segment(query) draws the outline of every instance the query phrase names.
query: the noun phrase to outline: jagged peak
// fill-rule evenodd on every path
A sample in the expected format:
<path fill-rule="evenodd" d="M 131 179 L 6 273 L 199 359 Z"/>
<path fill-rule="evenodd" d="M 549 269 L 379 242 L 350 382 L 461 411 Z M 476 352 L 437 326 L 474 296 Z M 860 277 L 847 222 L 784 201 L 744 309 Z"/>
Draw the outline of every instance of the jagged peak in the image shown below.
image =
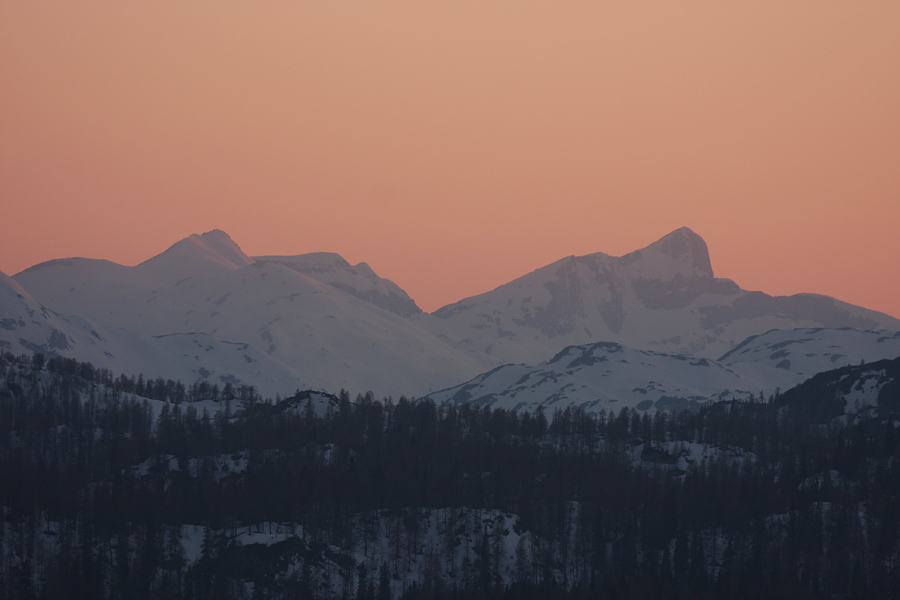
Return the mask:
<path fill-rule="evenodd" d="M 196 238 L 199 243 L 206 249 L 238 266 L 245 266 L 253 263 L 255 261 L 245 254 L 236 242 L 225 232 L 219 229 L 214 229 L 198 236 L 194 234 L 187 239 Z"/>
<path fill-rule="evenodd" d="M 620 258 L 621 263 L 626 267 L 650 262 L 655 263 L 662 259 L 668 263 L 676 262 L 681 264 L 688 269 L 683 275 L 697 275 L 710 278 L 714 277 L 707 245 L 703 238 L 687 227 L 681 227 L 666 235 L 644 248 L 625 255 Z"/>

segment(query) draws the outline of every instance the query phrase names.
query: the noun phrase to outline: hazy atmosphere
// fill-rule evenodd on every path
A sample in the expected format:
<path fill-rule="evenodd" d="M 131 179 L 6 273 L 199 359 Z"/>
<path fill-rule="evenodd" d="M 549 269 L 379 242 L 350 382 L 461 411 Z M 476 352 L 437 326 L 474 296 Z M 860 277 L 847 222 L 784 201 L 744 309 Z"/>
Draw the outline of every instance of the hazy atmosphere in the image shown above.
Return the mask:
<path fill-rule="evenodd" d="M 883 2 L 640 3 L 619 7 L 589 3 L 302 3 L 3 3 L 0 7 L 0 269 L 10 276 L 40 261 L 67 256 L 105 258 L 133 266 L 189 234 L 222 228 L 250 255 L 334 251 L 395 281 L 427 311 L 492 288 L 563 256 L 599 252 L 619 255 L 644 246 L 683 224 L 707 240 L 716 274 L 771 294 L 817 292 L 900 317 L 900 111 L 900 4 Z"/>

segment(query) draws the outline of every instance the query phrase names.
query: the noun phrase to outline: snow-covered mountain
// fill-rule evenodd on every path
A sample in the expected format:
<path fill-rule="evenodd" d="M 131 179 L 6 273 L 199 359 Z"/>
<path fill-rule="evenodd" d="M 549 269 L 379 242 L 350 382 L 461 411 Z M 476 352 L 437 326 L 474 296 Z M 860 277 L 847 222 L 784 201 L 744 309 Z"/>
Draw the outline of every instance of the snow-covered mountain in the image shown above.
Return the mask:
<path fill-rule="evenodd" d="M 380 277 L 365 263 L 351 265 L 339 255 L 334 253 L 321 252 L 288 257 L 276 256 L 253 257 L 257 263 L 278 264 L 308 276 L 400 316 L 409 317 L 423 312 L 404 290 L 391 281 Z"/>
<path fill-rule="evenodd" d="M 14 353 L 31 352 L 57 353 L 66 351 L 78 345 L 93 346 L 91 330 L 84 323 L 64 318 L 39 303 L 23 288 L 16 281 L 0 272 L 0 349 Z"/>
<path fill-rule="evenodd" d="M 836 418 L 856 418 L 862 416 L 876 416 L 880 419 L 896 421 L 900 416 L 900 357 L 863 364 L 847 366 L 819 373 L 783 394 L 776 403 L 780 411 L 786 411 L 814 423 L 826 423 Z"/>
<path fill-rule="evenodd" d="M 257 386 L 264 394 L 289 393 L 298 388 L 371 390 L 380 395 L 420 395 L 467 378 L 483 369 L 482 364 L 443 342 L 399 313 L 416 306 L 395 284 L 377 277 L 365 264 L 352 267 L 335 255 L 250 258 L 223 232 L 217 230 L 180 241 L 161 254 L 132 268 L 105 261 L 84 259 L 57 260 L 37 265 L 17 275 L 14 279 L 44 304 L 61 314 L 77 315 L 110 331 L 131 333 L 131 343 L 152 355 L 169 352 L 157 348 L 170 345 L 177 339 L 182 346 L 201 336 L 207 346 L 248 349 L 246 355 L 232 353 L 247 364 L 220 362 L 219 357 L 197 350 L 188 360 L 206 369 L 199 375 L 215 382 L 231 380 Z M 137 356 L 133 364 L 115 364 L 118 370 L 173 377 L 165 366 Z M 269 371 L 277 377 L 259 377 Z"/>
<path fill-rule="evenodd" d="M 708 402 L 727 399 L 763 398 L 798 385 L 817 373 L 838 367 L 900 356 L 900 333 L 825 329 L 799 329 L 791 331 L 775 330 L 748 339 L 718 360 L 633 349 L 609 342 L 568 347 L 548 361 L 535 365 L 504 365 L 462 384 L 429 395 L 437 402 L 469 403 L 513 410 L 535 410 L 542 406 L 547 412 L 576 405 L 590 413 L 620 409 L 625 406 L 643 411 L 692 409 Z"/>
<path fill-rule="evenodd" d="M 734 281 L 714 277 L 706 243 L 689 228 L 680 228 L 647 247 L 617 258 L 601 253 L 565 258 L 488 292 L 441 308 L 426 325 L 472 355 L 488 354 L 504 363 L 537 364 L 567 346 L 610 340 L 632 348 L 716 358 L 750 336 L 774 329 L 813 327 L 900 330 L 900 320 L 824 296 L 808 294 L 780 297 L 742 290 Z"/>
<path fill-rule="evenodd" d="M 376 395 L 419 396 L 466 381 L 487 370 L 508 363 L 542 364 L 568 346 L 595 345 L 594 354 L 608 347 L 597 342 L 621 344 L 624 352 L 648 351 L 645 356 L 689 355 L 710 360 L 731 350 L 744 339 L 772 330 L 814 327 L 900 330 L 900 320 L 816 294 L 778 297 L 742 290 L 731 280 L 714 278 L 705 241 L 684 227 L 645 248 L 620 257 L 598 254 L 563 259 L 482 295 L 468 298 L 427 315 L 398 285 L 377 275 L 365 262 L 353 266 L 335 253 L 250 257 L 224 232 L 217 230 L 187 237 L 134 268 L 96 259 L 73 258 L 48 261 L 0 281 L 0 347 L 15 352 L 39 351 L 82 359 L 119 372 L 214 383 L 232 382 L 253 385 L 264 395 L 287 395 L 298 389 L 373 391 Z M 672 397 L 704 399 L 725 389 L 758 391 L 757 380 L 765 374 L 784 390 L 796 375 L 835 364 L 793 356 L 788 369 L 760 349 L 753 355 L 745 344 L 714 370 L 739 372 L 743 379 L 724 386 L 694 385 L 695 375 L 664 384 Z M 842 351 L 852 363 L 870 357 Z M 615 376 L 631 382 L 630 366 Z M 669 357 L 678 365 L 693 361 Z M 641 365 L 636 353 L 629 364 Z M 834 352 L 821 351 L 829 361 Z"/>
<path fill-rule="evenodd" d="M 519 364 L 501 366 L 466 383 L 429 395 L 436 402 L 469 403 L 519 411 L 534 411 L 541 406 L 549 415 L 557 408 L 576 406 L 591 414 L 604 410 L 617 411 L 626 406 L 640 410 L 679 410 L 698 406 L 709 401 L 734 398 L 747 399 L 754 391 L 754 382 L 744 380 L 740 374 L 713 360 L 634 349 L 611 342 L 600 342 L 595 344 L 567 347 L 550 360 L 534 366 Z"/>
<path fill-rule="evenodd" d="M 116 327 L 105 327 L 91 320 L 75 316 L 62 316 L 38 302 L 14 280 L 0 272 L 0 349 L 15 354 L 39 352 L 44 354 L 71 357 L 119 372 L 177 379 L 190 383 L 200 380 L 222 383 L 228 382 L 252 385 L 273 395 L 308 385 L 293 369 L 270 359 L 265 353 L 248 344 L 227 342 L 201 332 L 153 335 Z"/>
<path fill-rule="evenodd" d="M 873 331 L 849 329 L 802 328 L 793 330 L 774 330 L 747 339 L 719 358 L 720 362 L 746 377 L 764 383 L 768 394 L 777 387 L 783 391 L 819 373 L 841 367 L 900 357 L 900 331 Z"/>

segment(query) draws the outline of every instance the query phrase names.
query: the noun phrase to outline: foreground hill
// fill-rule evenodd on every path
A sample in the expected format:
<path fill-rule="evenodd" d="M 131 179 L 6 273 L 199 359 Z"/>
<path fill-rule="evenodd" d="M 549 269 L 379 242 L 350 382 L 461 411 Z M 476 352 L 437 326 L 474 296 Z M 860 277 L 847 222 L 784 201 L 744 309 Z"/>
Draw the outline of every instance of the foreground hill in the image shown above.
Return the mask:
<path fill-rule="evenodd" d="M 900 357 L 900 331 L 868 331 L 849 329 L 802 328 L 794 330 L 774 330 L 758 336 L 753 336 L 744 341 L 718 359 L 723 364 L 759 382 L 769 394 L 777 388 L 784 391 L 819 373 L 841 367 Z"/>
<path fill-rule="evenodd" d="M 897 420 L 900 416 L 900 357 L 826 371 L 819 373 L 788 391 L 777 400 L 776 406 L 784 409 L 793 417 L 809 422 L 826 423 L 838 418 L 850 417 L 875 416 L 881 420 Z"/>
<path fill-rule="evenodd" d="M 555 409 L 577 408 L 591 414 L 614 411 L 627 407 L 642 411 L 695 409 L 700 405 L 711 401 L 735 398 L 745 399 L 755 392 L 753 380 L 744 380 L 740 374 L 715 361 L 683 355 L 673 355 L 629 348 L 612 342 L 567 347 L 550 360 L 534 366 L 522 365 L 504 365 L 457 386 L 431 394 L 429 398 L 439 403 L 471 404 L 515 411 L 536 411 L 540 406 L 550 415 Z"/>
<path fill-rule="evenodd" d="M 900 333 L 825 329 L 799 329 L 791 331 L 775 330 L 749 338 L 717 360 L 639 350 L 608 342 L 568 347 L 549 360 L 535 365 L 504 365 L 457 386 L 429 395 L 437 403 L 468 403 L 516 411 L 535 411 L 540 406 L 546 411 L 576 407 L 590 414 L 606 411 L 617 411 L 626 406 L 641 411 L 664 411 L 697 410 L 704 404 L 727 399 L 762 400 L 801 383 L 817 373 L 848 365 L 900 357 Z"/>

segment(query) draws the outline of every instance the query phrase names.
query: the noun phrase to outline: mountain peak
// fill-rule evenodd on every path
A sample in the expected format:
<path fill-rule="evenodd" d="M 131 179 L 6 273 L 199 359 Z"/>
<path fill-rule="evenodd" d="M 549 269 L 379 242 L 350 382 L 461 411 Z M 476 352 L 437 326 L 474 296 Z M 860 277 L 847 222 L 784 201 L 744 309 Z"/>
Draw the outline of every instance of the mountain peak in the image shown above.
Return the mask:
<path fill-rule="evenodd" d="M 256 262 L 244 253 L 238 245 L 223 230 L 215 229 L 200 235 L 193 234 L 177 242 L 162 253 L 140 264 L 135 268 L 148 273 L 168 277 L 174 276 L 180 278 L 198 273 L 210 266 L 215 266 L 231 270 L 240 268 Z"/>
<path fill-rule="evenodd" d="M 214 229 L 198 236 L 194 234 L 187 239 L 194 238 L 207 250 L 239 267 L 253 264 L 254 260 L 245 254 L 226 232 L 219 229 Z"/>
<path fill-rule="evenodd" d="M 699 276 L 709 278 L 714 277 L 707 245 L 701 237 L 688 227 L 681 227 L 668 234 L 644 248 L 625 255 L 621 259 L 623 265 L 640 264 L 643 271 L 649 266 L 651 271 L 657 271 L 665 265 L 663 271 L 671 273 L 672 263 L 677 263 L 681 268 L 677 270 L 686 276 Z M 643 275 L 650 276 L 650 272 Z M 658 276 L 653 278 L 667 278 Z"/>
<path fill-rule="evenodd" d="M 702 238 L 690 228 L 686 226 L 682 226 L 659 239 L 657 243 L 667 240 L 698 240 L 703 243 Z"/>

